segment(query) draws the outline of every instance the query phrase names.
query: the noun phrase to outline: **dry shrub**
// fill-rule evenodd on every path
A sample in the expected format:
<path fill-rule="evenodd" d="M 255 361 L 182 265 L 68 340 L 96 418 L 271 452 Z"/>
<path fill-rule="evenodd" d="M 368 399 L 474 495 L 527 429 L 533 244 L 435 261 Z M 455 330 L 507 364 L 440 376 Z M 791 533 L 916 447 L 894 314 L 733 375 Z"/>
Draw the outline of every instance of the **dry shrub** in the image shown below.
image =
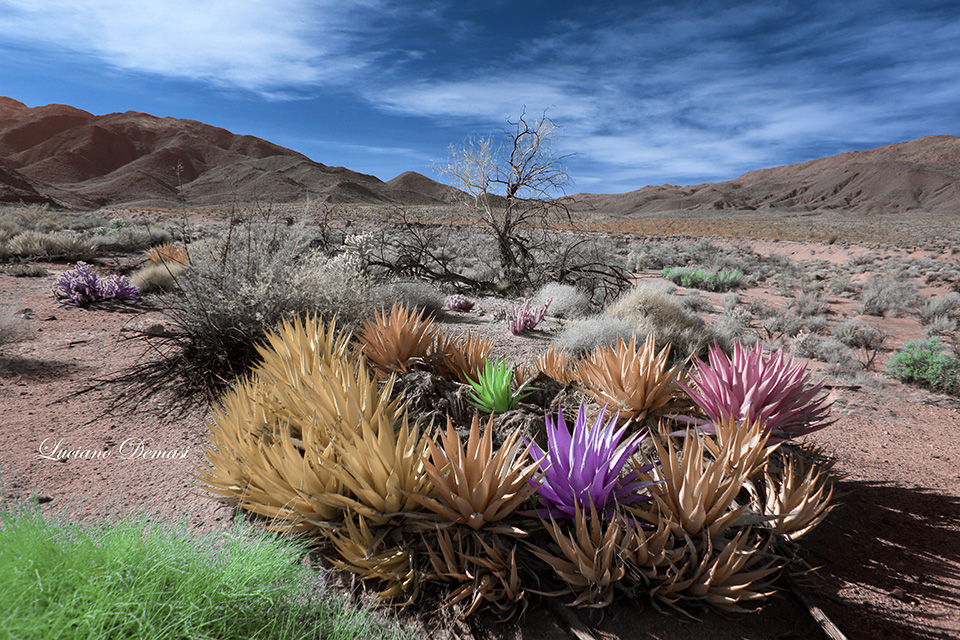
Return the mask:
<path fill-rule="evenodd" d="M 22 258 L 31 257 L 42 257 L 69 260 L 88 259 L 97 255 L 97 246 L 91 241 L 71 233 L 64 232 L 50 233 L 29 230 L 21 233 L 11 239 L 7 244 L 8 249 L 11 254 Z"/>
<path fill-rule="evenodd" d="M 133 272 L 130 276 L 130 280 L 138 289 L 141 294 L 151 293 L 174 290 L 177 286 L 177 279 L 186 269 L 185 265 L 177 262 L 169 262 L 160 264 L 147 264 Z"/>
<path fill-rule="evenodd" d="M 671 345 L 673 358 L 683 360 L 692 355 L 705 355 L 707 348 L 716 342 L 722 342 L 725 348 L 729 346 L 721 337 L 705 325 L 702 319 L 689 311 L 673 296 L 665 292 L 659 287 L 641 285 L 626 293 L 603 312 L 608 316 L 633 323 L 641 334 L 654 337 L 657 344 Z"/>

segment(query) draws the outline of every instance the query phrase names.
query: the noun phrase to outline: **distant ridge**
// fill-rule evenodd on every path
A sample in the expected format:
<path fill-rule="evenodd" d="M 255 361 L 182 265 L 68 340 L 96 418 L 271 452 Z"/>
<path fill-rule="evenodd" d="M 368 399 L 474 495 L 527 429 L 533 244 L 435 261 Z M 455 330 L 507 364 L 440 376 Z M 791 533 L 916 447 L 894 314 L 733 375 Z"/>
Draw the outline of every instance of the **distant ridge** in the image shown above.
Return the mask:
<path fill-rule="evenodd" d="M 623 194 L 577 194 L 564 199 L 571 209 L 624 215 L 683 210 L 719 211 L 724 210 L 789 210 L 803 212 L 843 211 L 856 213 L 917 212 L 960 214 L 960 138 L 940 135 L 893 144 L 866 151 L 855 151 L 801 163 L 750 172 L 730 181 L 689 186 L 650 186 Z"/>
<path fill-rule="evenodd" d="M 55 104 L 31 108 L 11 98 L 0 96 L 0 202 L 44 202 L 80 207 L 96 207 L 110 205 L 171 206 L 177 204 L 180 190 L 189 205 L 222 205 L 231 201 L 294 202 L 309 198 L 316 202 L 374 204 L 445 204 L 454 202 L 460 192 L 415 173 L 406 173 L 389 182 L 341 167 L 328 167 L 296 152 L 252 136 L 234 134 L 226 130 L 190 120 L 157 117 L 133 111 L 99 116 L 65 105 Z"/>
<path fill-rule="evenodd" d="M 71 106 L 54 104 L 31 108 L 11 98 L 0 96 L 0 202 L 43 202 L 88 208 L 111 205 L 144 206 L 176 206 L 180 191 L 188 205 L 221 206 L 233 201 L 279 203 L 305 200 L 340 204 L 443 205 L 463 200 L 466 194 L 411 171 L 387 181 L 344 168 L 324 165 L 296 152 L 261 139 L 190 120 L 158 117 L 133 111 L 97 116 Z M 754 171 L 729 181 L 688 186 L 649 186 L 623 194 L 578 194 L 561 199 L 574 211 L 593 211 L 622 216 L 687 210 L 704 212 L 781 210 L 803 212 L 901 213 L 908 212 L 960 214 L 960 137 L 932 136 L 863 151 L 850 152 L 797 164 Z"/>

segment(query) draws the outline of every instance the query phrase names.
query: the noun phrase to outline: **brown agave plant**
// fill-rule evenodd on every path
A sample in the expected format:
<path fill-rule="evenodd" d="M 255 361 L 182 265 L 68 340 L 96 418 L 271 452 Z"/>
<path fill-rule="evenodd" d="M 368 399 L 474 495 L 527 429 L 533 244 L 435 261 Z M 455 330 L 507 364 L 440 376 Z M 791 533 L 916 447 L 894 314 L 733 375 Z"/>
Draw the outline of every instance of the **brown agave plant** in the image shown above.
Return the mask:
<path fill-rule="evenodd" d="M 716 452 L 715 458 L 707 456 L 707 442 L 710 437 L 688 430 L 679 449 L 668 441 L 654 440 L 661 466 L 653 470 L 651 478 L 662 481 L 653 496 L 662 514 L 669 519 L 677 536 L 712 536 L 735 523 L 745 510 L 744 506 L 732 508 L 735 499 L 753 472 L 760 467 L 768 454 L 766 443 L 768 434 L 764 432 L 762 423 L 758 421 L 746 428 L 728 428 L 729 434 L 720 445 L 710 444 Z"/>
<path fill-rule="evenodd" d="M 553 519 L 544 525 L 561 552 L 557 555 L 537 546 L 531 545 L 532 552 L 540 559 L 552 567 L 557 575 L 567 584 L 567 591 L 546 595 L 560 595 L 566 592 L 573 594 L 576 599 L 569 605 L 600 608 L 607 606 L 613 601 L 615 586 L 626 574 L 621 551 L 624 547 L 624 527 L 614 517 L 605 526 L 592 503 L 590 517 L 577 505 L 573 525 L 556 523 Z M 566 531 L 572 527 L 572 534 Z"/>
<path fill-rule="evenodd" d="M 512 534 L 516 528 L 496 526 L 536 491 L 530 480 L 540 461 L 524 466 L 527 450 L 520 441 L 521 429 L 513 430 L 494 455 L 493 450 L 493 416 L 488 420 L 484 433 L 480 436 L 479 417 L 475 413 L 465 448 L 448 417 L 446 432 L 440 435 L 440 445 L 432 441 L 428 442 L 430 461 L 424 461 L 425 471 L 434 488 L 436 497 L 413 494 L 409 497 L 445 520 L 464 525 L 474 530 L 484 529 Z"/>
<path fill-rule="evenodd" d="M 687 536 L 686 562 L 671 565 L 668 572 L 650 592 L 653 597 L 662 603 L 674 606 L 681 600 L 704 602 L 718 608 L 732 612 L 744 611 L 743 604 L 771 596 L 773 592 L 771 585 L 782 565 L 782 558 L 767 553 L 769 542 L 755 536 L 750 528 L 738 532 L 717 549 L 715 539 L 706 535 L 701 541 L 701 553 L 694 545 L 693 541 Z"/>
<path fill-rule="evenodd" d="M 462 383 L 467 384 L 470 379 L 477 380 L 479 373 L 485 366 L 488 358 L 493 349 L 493 344 L 485 338 L 475 334 L 470 334 L 465 337 L 458 335 L 447 336 L 439 334 L 436 351 L 441 355 L 437 366 L 441 371 L 453 376 Z"/>
<path fill-rule="evenodd" d="M 470 600 L 460 617 L 467 618 L 484 602 L 493 603 L 501 613 L 511 614 L 526 595 L 520 583 L 516 541 L 508 543 L 509 551 L 503 548 L 502 538 L 494 536 L 487 540 L 484 532 L 454 527 L 452 536 L 450 530 L 437 528 L 435 532 L 436 545 L 423 539 L 432 570 L 428 577 L 433 580 L 459 585 L 450 595 L 445 606 L 453 606 L 462 601 Z"/>
<path fill-rule="evenodd" d="M 760 510 L 765 515 L 776 517 L 771 526 L 774 530 L 789 540 L 796 540 L 819 524 L 835 506 L 831 501 L 833 494 L 833 486 L 828 477 L 827 471 L 814 465 L 807 466 L 798 456 L 781 455 L 779 460 L 780 466 L 778 473 L 768 469 L 764 471 L 764 480 L 766 496 Z"/>
<path fill-rule="evenodd" d="M 325 529 L 324 533 L 339 556 L 329 556 L 328 560 L 340 569 L 354 573 L 363 579 L 377 581 L 381 588 L 377 597 L 381 600 L 391 600 L 407 594 L 406 604 L 414 602 L 419 592 L 418 573 L 414 570 L 410 551 L 399 541 L 388 542 L 387 537 L 396 531 L 391 528 L 370 529 L 362 515 L 357 517 L 358 523 L 354 522 L 353 516 L 348 516 L 340 529 Z"/>
<path fill-rule="evenodd" d="M 165 242 L 152 248 L 147 251 L 147 258 L 154 264 L 175 263 L 186 265 L 190 263 L 188 251 L 183 247 L 176 246 L 169 242 Z"/>
<path fill-rule="evenodd" d="M 381 380 L 385 380 L 394 372 L 400 373 L 408 371 L 411 364 L 417 361 L 423 362 L 431 358 L 437 353 L 439 330 L 432 319 L 423 317 L 423 310 L 416 314 L 405 306 L 394 303 L 389 314 L 377 310 L 374 320 L 365 321 L 358 339 L 362 351 Z"/>
<path fill-rule="evenodd" d="M 575 369 L 576 376 L 586 392 L 594 397 L 599 404 L 617 408 L 624 419 L 640 422 L 649 414 L 672 407 L 679 401 L 683 393 L 678 384 L 678 379 L 681 375 L 681 368 L 678 364 L 666 369 L 670 346 L 665 347 L 657 354 L 652 333 L 638 350 L 635 335 L 628 343 L 618 338 L 616 345 L 597 348 L 576 364 Z"/>

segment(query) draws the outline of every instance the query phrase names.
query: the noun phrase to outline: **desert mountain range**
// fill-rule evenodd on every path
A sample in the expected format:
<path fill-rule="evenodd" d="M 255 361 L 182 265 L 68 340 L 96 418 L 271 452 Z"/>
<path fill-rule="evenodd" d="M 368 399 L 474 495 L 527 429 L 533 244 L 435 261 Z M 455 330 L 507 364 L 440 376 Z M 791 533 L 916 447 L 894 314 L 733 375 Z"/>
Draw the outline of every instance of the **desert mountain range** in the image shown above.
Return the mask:
<path fill-rule="evenodd" d="M 11 98 L 0 97 L 0 202 L 40 202 L 85 208 L 111 205 L 174 206 L 181 196 L 190 206 L 215 206 L 234 201 L 291 202 L 310 198 L 317 202 L 414 205 L 449 204 L 462 195 L 458 190 L 411 171 L 385 182 L 373 176 L 316 162 L 299 153 L 252 136 L 242 135 L 195 121 L 130 112 L 97 116 L 70 106 L 55 104 L 31 108 Z M 577 194 L 566 199 L 573 210 L 625 215 L 687 210 L 709 211 L 781 209 L 799 211 L 905 212 L 960 213 L 960 137 L 932 136 L 863 151 L 855 151 L 802 163 L 750 172 L 730 181 L 689 186 L 650 186 L 623 194 Z"/>

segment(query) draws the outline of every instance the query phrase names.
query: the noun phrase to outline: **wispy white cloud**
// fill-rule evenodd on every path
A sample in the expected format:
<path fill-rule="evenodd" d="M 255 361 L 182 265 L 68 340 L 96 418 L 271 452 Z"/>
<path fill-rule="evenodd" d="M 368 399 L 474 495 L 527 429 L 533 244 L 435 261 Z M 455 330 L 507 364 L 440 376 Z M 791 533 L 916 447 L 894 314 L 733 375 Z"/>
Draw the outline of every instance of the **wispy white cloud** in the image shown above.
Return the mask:
<path fill-rule="evenodd" d="M 350 3 L 308 0 L 171 0 L 164 1 L 94 0 L 0 0 L 0 35 L 6 42 L 32 46 L 40 51 L 50 48 L 91 56 L 119 69 L 208 82 L 227 87 L 267 92 L 347 79 L 366 63 L 369 54 L 356 47 L 355 21 L 365 13 L 376 13 L 376 0 Z"/>

